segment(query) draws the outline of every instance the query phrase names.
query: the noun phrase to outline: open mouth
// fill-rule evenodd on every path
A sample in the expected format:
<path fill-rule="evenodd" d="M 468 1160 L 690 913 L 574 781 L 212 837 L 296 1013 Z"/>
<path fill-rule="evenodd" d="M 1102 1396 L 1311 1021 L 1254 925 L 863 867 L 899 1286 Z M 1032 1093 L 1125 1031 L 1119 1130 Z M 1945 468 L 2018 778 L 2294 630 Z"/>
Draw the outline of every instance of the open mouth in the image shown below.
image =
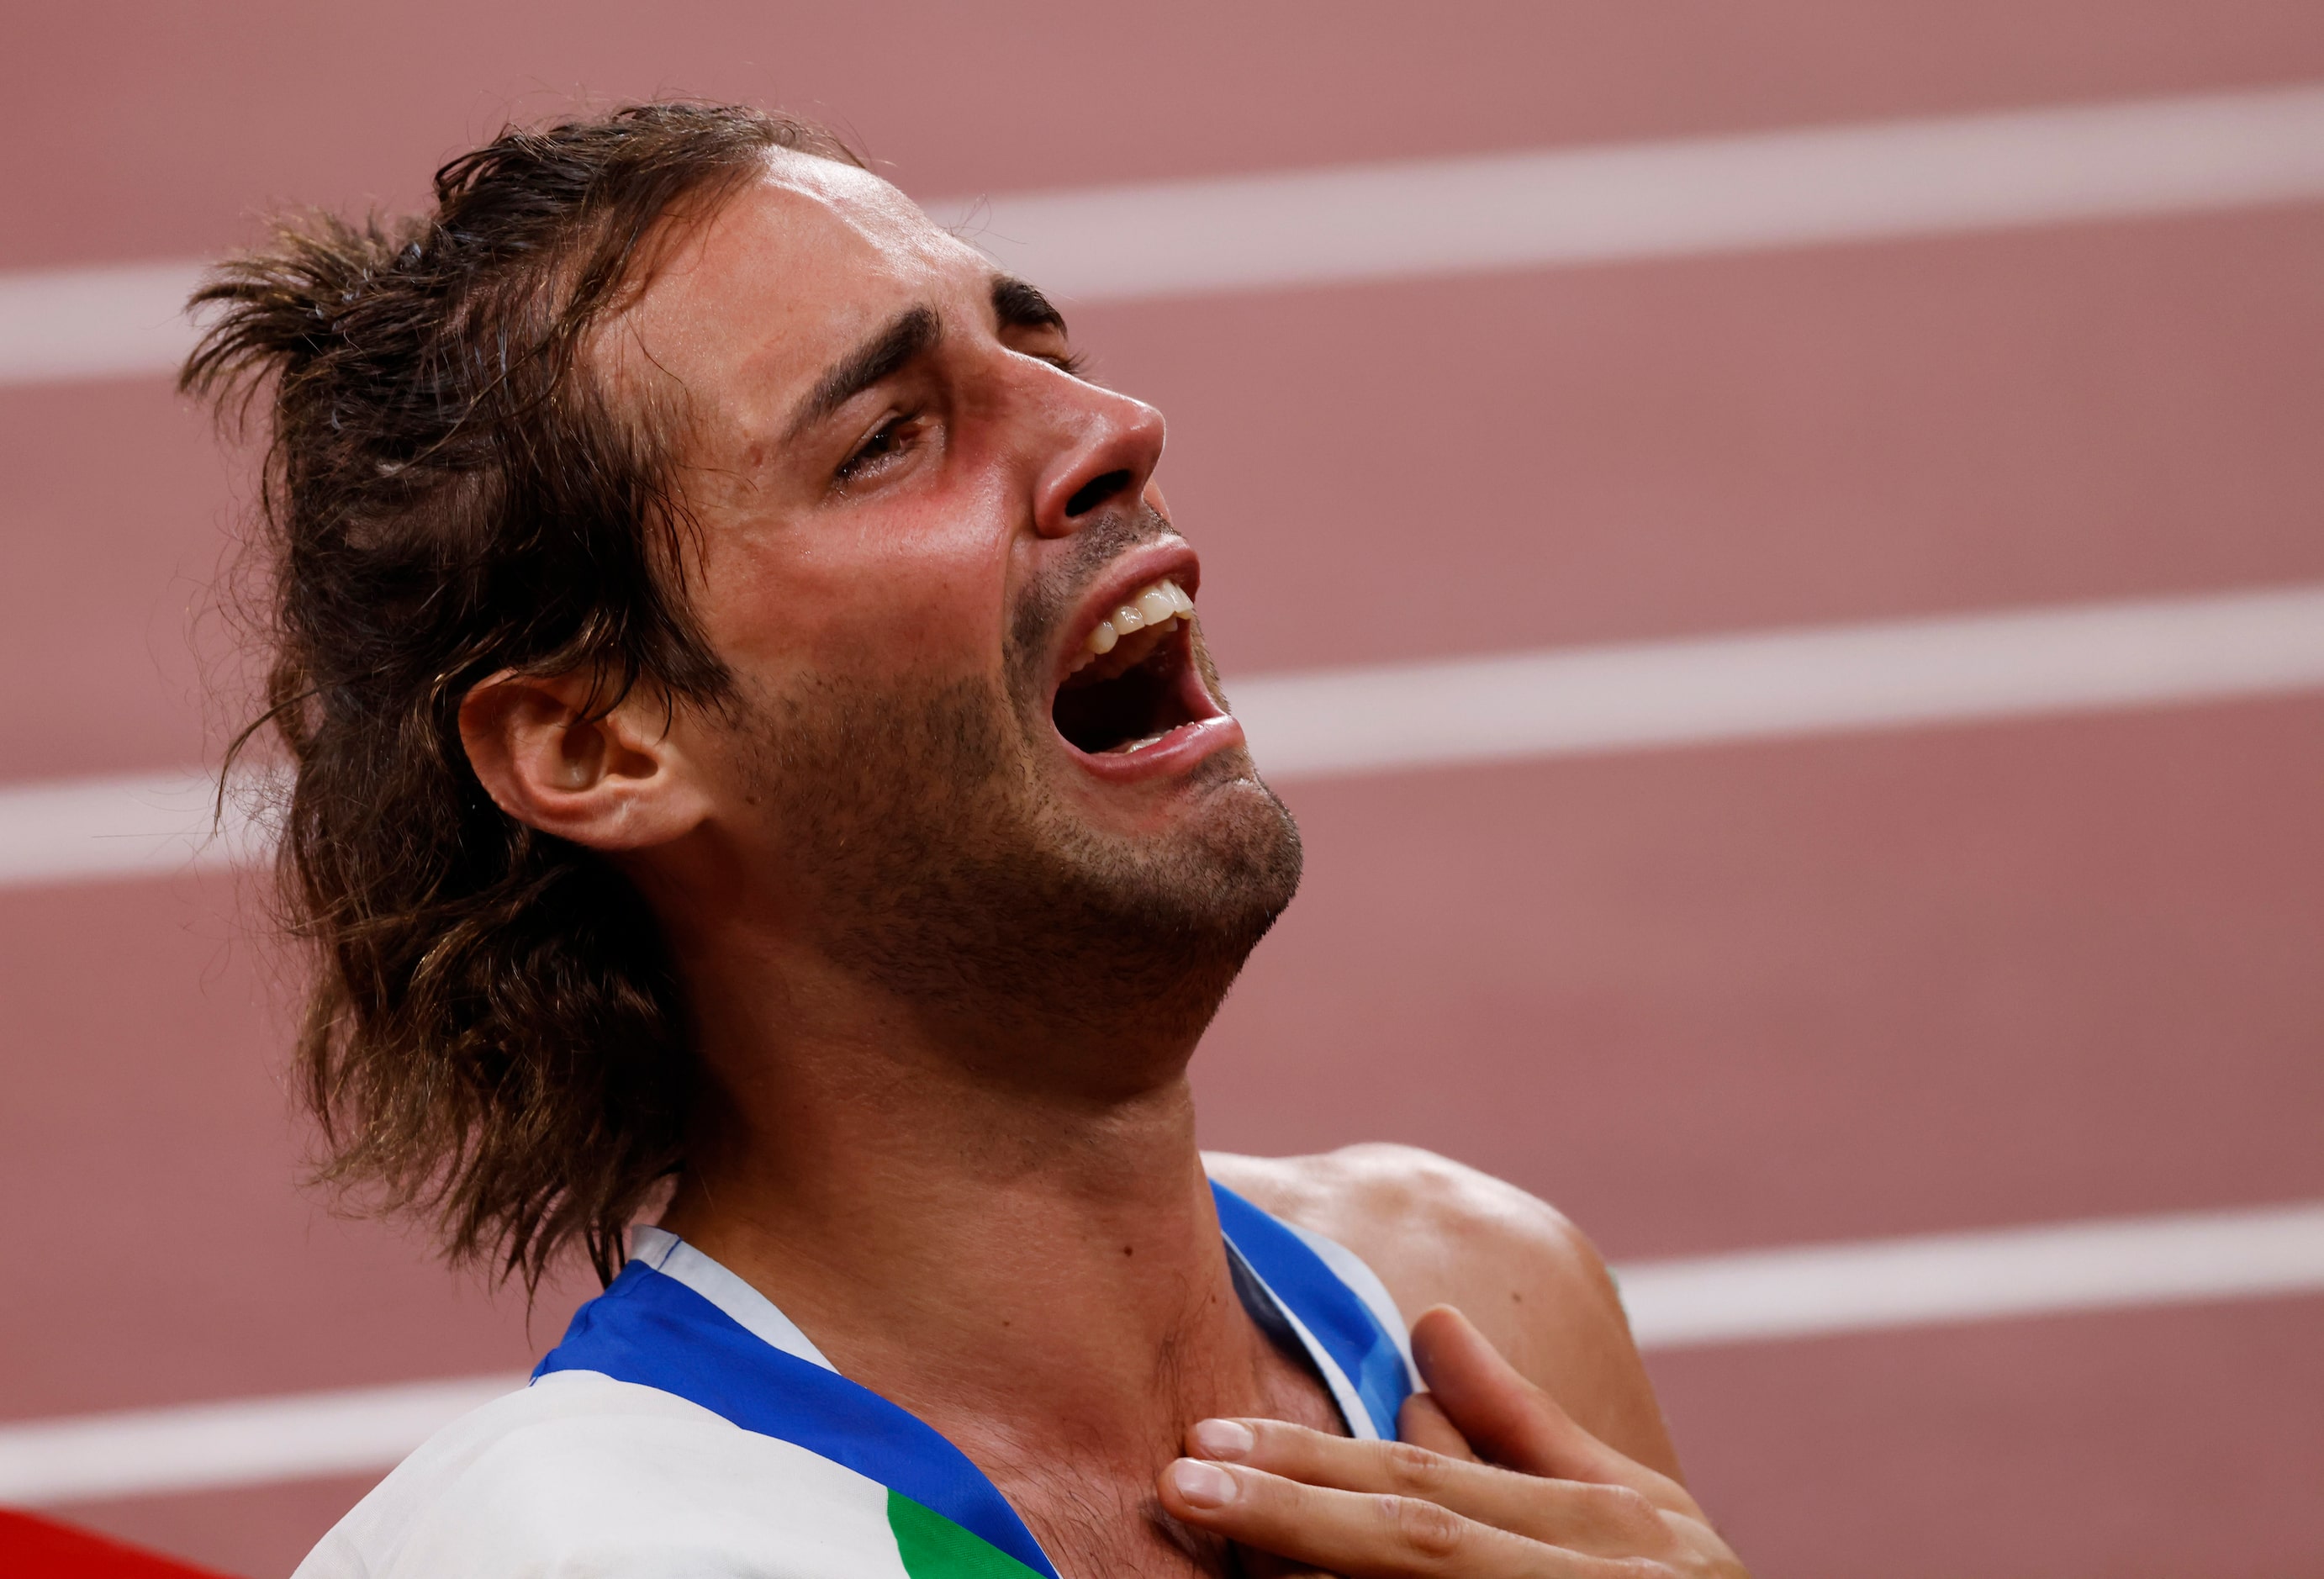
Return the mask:
<path fill-rule="evenodd" d="M 1191 631 L 1194 604 L 1174 579 L 1162 577 L 1136 591 L 1090 633 L 1053 702 L 1053 720 L 1063 739 L 1089 755 L 1128 755 L 1150 748 L 1183 726 L 1215 715 L 1215 707 L 1196 708 L 1189 700 L 1195 692 L 1208 697 L 1193 673 Z"/>

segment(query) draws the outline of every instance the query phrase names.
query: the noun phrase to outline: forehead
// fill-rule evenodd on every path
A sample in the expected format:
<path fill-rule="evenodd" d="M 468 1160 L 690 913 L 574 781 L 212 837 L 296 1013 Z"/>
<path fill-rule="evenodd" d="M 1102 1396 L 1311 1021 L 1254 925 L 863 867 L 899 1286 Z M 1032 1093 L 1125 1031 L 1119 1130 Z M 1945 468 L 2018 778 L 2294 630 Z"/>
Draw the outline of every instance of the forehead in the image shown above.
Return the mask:
<path fill-rule="evenodd" d="M 852 165 L 775 149 L 760 172 L 727 198 L 716 211 L 682 231 L 634 304 L 615 320 L 626 365 L 644 360 L 747 424 L 788 405 L 829 364 L 907 308 L 926 303 L 945 314 L 985 301 L 993 269 L 974 249 L 938 228 L 892 184 Z"/>

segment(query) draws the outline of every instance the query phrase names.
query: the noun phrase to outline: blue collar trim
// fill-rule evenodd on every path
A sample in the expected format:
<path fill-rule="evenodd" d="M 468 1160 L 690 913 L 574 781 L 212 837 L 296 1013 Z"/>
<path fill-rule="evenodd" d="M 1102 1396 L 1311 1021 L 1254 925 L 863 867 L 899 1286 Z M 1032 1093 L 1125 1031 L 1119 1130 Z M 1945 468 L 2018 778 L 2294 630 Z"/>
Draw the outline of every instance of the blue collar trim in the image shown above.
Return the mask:
<path fill-rule="evenodd" d="M 1347 1377 L 1379 1438 L 1396 1441 L 1400 1407 L 1414 1389 L 1402 1351 L 1366 1303 L 1296 1233 L 1277 1218 L 1213 1182 L 1213 1188 L 1222 1229 L 1231 1245 L 1280 1303 L 1299 1320 Z"/>
<path fill-rule="evenodd" d="M 948 1440 L 917 1417 L 845 1377 L 770 1346 L 693 1289 L 639 1261 L 632 1261 L 603 1295 L 580 1307 L 563 1341 L 543 1359 L 534 1375 L 580 1369 L 666 1391 L 701 1405 L 745 1430 L 787 1441 L 855 1471 L 958 1524 L 1048 1579 L 1059 1576 L 1018 1514 L 982 1472 Z"/>
<path fill-rule="evenodd" d="M 1047 1579 L 1059 1579 L 1056 1569 L 1015 1510 L 984 1473 L 952 1443 L 916 1416 L 838 1373 L 771 1346 L 693 1288 L 639 1260 L 632 1260 L 602 1296 L 580 1307 L 563 1339 L 536 1367 L 535 1378 L 559 1371 L 587 1371 L 683 1397 L 748 1431 L 783 1440 L 860 1473 L 962 1527 Z M 1229 1190 L 1213 1184 L 1221 1220 L 1231 1247 L 1345 1374 L 1379 1436 L 1395 1438 L 1397 1409 L 1412 1388 L 1398 1347 L 1368 1307 L 1291 1229 Z"/>

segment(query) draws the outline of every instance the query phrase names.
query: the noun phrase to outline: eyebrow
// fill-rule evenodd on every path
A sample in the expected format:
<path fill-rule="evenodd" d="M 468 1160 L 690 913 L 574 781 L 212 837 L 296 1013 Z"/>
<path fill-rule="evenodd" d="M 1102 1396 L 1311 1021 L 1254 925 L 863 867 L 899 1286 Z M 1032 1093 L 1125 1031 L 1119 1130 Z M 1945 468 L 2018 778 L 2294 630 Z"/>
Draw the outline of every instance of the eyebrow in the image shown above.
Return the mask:
<path fill-rule="evenodd" d="M 1002 275 L 994 278 L 990 293 L 1000 328 L 1053 328 L 1063 334 L 1067 329 L 1062 314 L 1038 289 L 1028 282 L 1013 276 Z"/>
<path fill-rule="evenodd" d="M 941 336 L 941 323 L 934 310 L 924 305 L 906 309 L 873 337 L 826 371 L 796 411 L 787 430 L 786 439 L 792 441 L 865 390 L 889 377 L 935 346 Z M 1065 333 L 1065 319 L 1041 291 L 1021 278 L 1001 274 L 991 282 L 991 298 L 1000 328 L 1051 328 Z"/>
<path fill-rule="evenodd" d="M 794 439 L 829 416 L 859 393 L 890 377 L 936 346 L 941 336 L 941 323 L 936 312 L 925 305 L 906 309 L 877 334 L 827 370 L 796 410 L 787 431 L 787 439 Z"/>

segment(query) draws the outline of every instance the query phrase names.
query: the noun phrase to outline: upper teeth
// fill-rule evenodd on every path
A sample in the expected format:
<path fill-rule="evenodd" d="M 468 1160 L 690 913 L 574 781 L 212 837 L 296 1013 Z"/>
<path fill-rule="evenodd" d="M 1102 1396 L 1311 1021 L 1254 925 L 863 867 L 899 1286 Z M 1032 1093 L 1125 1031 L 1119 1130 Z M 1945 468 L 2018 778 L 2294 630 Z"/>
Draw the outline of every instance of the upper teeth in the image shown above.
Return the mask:
<path fill-rule="evenodd" d="M 1195 609 L 1192 598 L 1170 577 L 1161 577 L 1137 591 L 1090 632 L 1073 667 L 1075 672 L 1097 658 L 1112 651 L 1123 638 L 1142 630 L 1152 630 L 1157 636 L 1167 632 L 1178 619 L 1191 620 Z"/>

